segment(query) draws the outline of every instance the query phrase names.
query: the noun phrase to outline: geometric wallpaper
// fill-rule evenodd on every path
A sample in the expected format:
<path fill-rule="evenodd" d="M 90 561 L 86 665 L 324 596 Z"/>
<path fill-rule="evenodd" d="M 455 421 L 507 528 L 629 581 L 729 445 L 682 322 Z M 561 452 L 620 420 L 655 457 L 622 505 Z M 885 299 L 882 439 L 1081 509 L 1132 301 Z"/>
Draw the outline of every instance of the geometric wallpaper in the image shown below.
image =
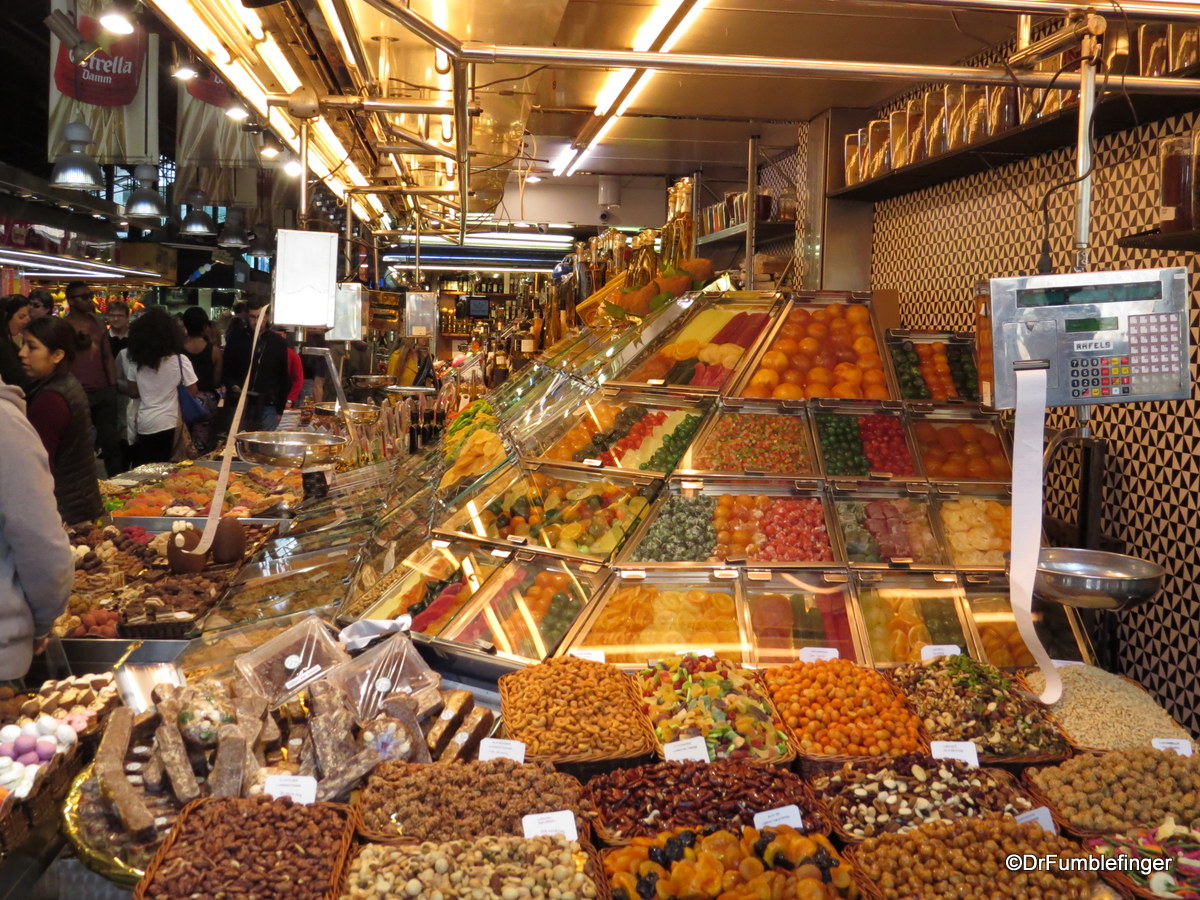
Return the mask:
<path fill-rule="evenodd" d="M 1160 137 L 1191 132 L 1197 115 L 1188 114 L 1104 137 L 1098 141 L 1093 185 L 1091 269 L 1098 270 L 1187 266 L 1190 274 L 1192 398 L 1181 402 L 1149 402 L 1093 408 L 1093 434 L 1108 441 L 1104 531 L 1124 543 L 1126 553 L 1160 563 L 1168 573 L 1158 599 L 1120 616 L 1121 669 L 1150 690 L 1191 733 L 1200 735 L 1200 277 L 1194 255 L 1118 248 L 1115 238 L 1156 226 L 1158 179 L 1156 149 Z M 875 204 L 871 287 L 899 290 L 904 324 L 915 329 L 974 330 L 971 287 L 982 279 L 1034 272 L 1040 250 L 1042 219 L 1037 210 L 1047 187 L 1074 175 L 1073 146 Z M 1051 241 L 1055 271 L 1071 271 L 1074 222 L 1074 187 L 1056 192 L 1051 201 Z M 1077 465 L 1068 455 L 1047 474 L 1046 513 L 1071 520 Z M 1047 415 L 1048 430 L 1074 425 L 1074 410 L 1057 409 Z"/>

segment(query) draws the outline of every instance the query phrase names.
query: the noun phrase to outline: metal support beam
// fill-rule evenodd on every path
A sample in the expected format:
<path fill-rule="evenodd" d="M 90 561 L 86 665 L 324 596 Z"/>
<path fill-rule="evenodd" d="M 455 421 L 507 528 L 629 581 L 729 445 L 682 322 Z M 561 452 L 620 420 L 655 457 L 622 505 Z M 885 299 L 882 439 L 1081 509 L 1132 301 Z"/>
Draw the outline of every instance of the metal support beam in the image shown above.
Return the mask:
<path fill-rule="evenodd" d="M 465 245 L 466 231 L 466 213 L 468 205 L 470 174 L 469 170 L 470 146 L 470 122 L 467 108 L 469 96 L 470 75 L 473 67 L 454 61 L 452 77 L 456 160 L 456 174 L 458 182 L 460 211 L 459 222 L 460 233 L 458 242 Z"/>
<path fill-rule="evenodd" d="M 360 194 L 403 194 L 413 196 L 429 197 L 446 196 L 456 196 L 459 192 L 455 190 L 424 187 L 412 187 L 401 185 L 379 185 L 377 186 L 353 186 L 346 189 L 347 193 Z"/>
<path fill-rule="evenodd" d="M 366 0 L 367 4 L 406 27 L 415 34 L 436 48 L 443 51 L 453 59 L 458 58 L 463 46 L 459 40 L 427 19 L 414 12 L 406 5 L 398 0 Z"/>
<path fill-rule="evenodd" d="M 420 136 L 390 122 L 386 125 L 390 135 L 398 138 L 430 154 L 446 158 L 455 159 L 455 153 L 451 149 L 438 146 L 426 140 Z"/>
<path fill-rule="evenodd" d="M 430 150 L 402 144 L 396 144 L 378 143 L 373 146 L 378 152 L 388 154 L 399 154 L 421 156 L 435 155 L 444 156 L 445 154 L 439 150 L 436 154 Z"/>
<path fill-rule="evenodd" d="M 1096 0 L 1092 3 L 1085 0 L 886 0 L 887 5 L 905 5 L 1000 13 L 1013 12 L 1059 17 L 1083 10 L 1101 12 L 1120 12 L 1131 18 L 1147 18 L 1162 21 L 1200 21 L 1200 3 L 1174 0 L 1121 0 L 1118 4 L 1112 0 Z M 843 5 L 877 5 L 876 0 L 828 0 Z"/>
<path fill-rule="evenodd" d="M 744 271 L 743 290 L 754 290 L 755 267 L 754 262 L 757 226 L 756 215 L 756 198 L 758 191 L 758 176 L 757 169 L 759 142 L 759 135 L 753 135 L 748 138 L 747 151 L 747 190 Z"/>
<path fill-rule="evenodd" d="M 301 230 L 306 229 L 308 214 L 309 141 L 310 121 L 302 118 L 299 125 L 299 159 L 301 170 L 299 178 L 299 201 L 298 224 Z"/>
<path fill-rule="evenodd" d="M 1024 47 L 1017 49 L 1009 58 L 1009 64 L 1015 68 L 1031 68 L 1038 62 L 1076 45 L 1085 38 L 1102 35 L 1105 30 L 1106 24 L 1102 16 L 1086 15 L 1074 20 L 1070 20 L 1060 29 Z"/>
<path fill-rule="evenodd" d="M 332 108 L 371 112 L 422 115 L 449 115 L 456 114 L 456 105 L 432 101 L 375 99 L 363 97 L 340 95 L 324 95 L 319 100 L 322 109 Z M 467 109 L 467 115 L 477 116 L 482 113 L 481 107 L 476 106 Z"/>
<path fill-rule="evenodd" d="M 345 268 L 344 273 L 343 280 L 349 281 L 351 277 L 353 256 L 352 251 L 352 246 L 353 224 L 354 217 L 351 203 L 347 202 L 345 205 L 344 230 L 344 264 Z"/>

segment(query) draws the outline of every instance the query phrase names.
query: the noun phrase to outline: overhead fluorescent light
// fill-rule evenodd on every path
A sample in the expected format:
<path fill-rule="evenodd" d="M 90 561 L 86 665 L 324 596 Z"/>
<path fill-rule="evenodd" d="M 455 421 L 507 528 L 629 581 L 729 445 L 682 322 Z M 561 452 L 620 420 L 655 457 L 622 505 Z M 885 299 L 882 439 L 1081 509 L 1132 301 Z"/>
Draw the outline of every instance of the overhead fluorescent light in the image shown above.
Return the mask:
<path fill-rule="evenodd" d="M 533 184 L 540 183 L 542 180 L 541 176 L 531 173 L 525 177 L 525 182 L 528 184 Z"/>

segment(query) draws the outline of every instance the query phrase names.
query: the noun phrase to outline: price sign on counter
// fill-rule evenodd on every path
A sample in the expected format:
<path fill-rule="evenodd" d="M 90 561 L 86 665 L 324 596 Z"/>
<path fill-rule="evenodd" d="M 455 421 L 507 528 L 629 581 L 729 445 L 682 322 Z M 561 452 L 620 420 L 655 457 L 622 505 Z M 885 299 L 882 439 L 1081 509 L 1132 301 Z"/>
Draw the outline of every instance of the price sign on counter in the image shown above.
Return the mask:
<path fill-rule="evenodd" d="M 1043 806 L 1021 813 L 1015 817 L 1017 822 L 1023 824 L 1031 822 L 1035 822 L 1041 826 L 1043 830 L 1051 834 L 1057 835 L 1058 832 L 1049 809 L 1044 806 Z"/>
<path fill-rule="evenodd" d="M 961 761 L 972 767 L 979 767 L 979 762 L 977 745 L 971 741 L 931 741 L 931 755 L 938 759 L 952 759 Z"/>
<path fill-rule="evenodd" d="M 568 656 L 572 656 L 578 658 L 602 663 L 606 662 L 605 652 L 603 650 L 588 648 L 573 648 L 568 651 Z"/>
<path fill-rule="evenodd" d="M 794 803 L 786 806 L 757 813 L 753 817 L 754 828 L 760 830 L 774 826 L 790 826 L 799 830 L 803 828 L 802 816 L 798 807 Z"/>
<path fill-rule="evenodd" d="M 570 810 L 561 810 L 556 812 L 528 814 L 522 817 L 523 837 L 528 838 L 562 835 L 569 841 L 577 841 L 578 837 L 575 816 Z"/>
<path fill-rule="evenodd" d="M 927 645 L 922 647 L 921 652 L 921 657 L 922 661 L 927 661 L 946 656 L 953 656 L 961 654 L 961 648 L 957 645 Z"/>
<path fill-rule="evenodd" d="M 520 741 L 489 738 L 483 738 L 480 743 L 478 754 L 478 758 L 480 762 L 501 758 L 510 759 L 518 763 L 523 763 L 525 759 L 526 745 Z"/>
<path fill-rule="evenodd" d="M 286 775 L 271 775 L 266 778 L 264 784 L 264 793 L 273 798 L 289 797 L 295 802 L 301 804 L 311 804 L 316 800 L 317 780 L 310 776 Z"/>
<path fill-rule="evenodd" d="M 664 758 L 668 761 L 686 761 L 711 762 L 705 739 L 701 737 L 694 737 L 663 744 Z"/>
<path fill-rule="evenodd" d="M 840 654 L 837 648 L 821 647 L 804 647 L 799 650 L 798 659 L 802 662 L 809 662 L 838 659 Z"/>
<path fill-rule="evenodd" d="M 1153 747 L 1161 751 L 1172 751 L 1182 757 L 1191 757 L 1193 754 L 1193 747 L 1192 743 L 1189 739 L 1181 738 L 1156 738 L 1151 741 Z"/>

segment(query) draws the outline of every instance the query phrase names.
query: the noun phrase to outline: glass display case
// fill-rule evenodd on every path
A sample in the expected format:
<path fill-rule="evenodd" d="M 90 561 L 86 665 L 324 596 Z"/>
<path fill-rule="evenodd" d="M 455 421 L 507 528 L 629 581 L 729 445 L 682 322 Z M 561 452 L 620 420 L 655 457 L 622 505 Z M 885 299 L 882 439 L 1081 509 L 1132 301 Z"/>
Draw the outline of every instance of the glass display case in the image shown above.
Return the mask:
<path fill-rule="evenodd" d="M 974 354 L 974 335 L 949 332 L 913 332 L 906 329 L 891 329 L 887 334 L 888 355 L 893 365 L 901 399 L 921 400 L 940 405 L 971 405 L 979 407 L 978 377 Z"/>
<path fill-rule="evenodd" d="M 1025 668 L 1037 664 L 1017 630 L 1011 606 L 1008 581 L 1005 577 L 975 574 L 963 578 L 967 606 L 975 631 L 983 660 L 999 668 Z M 1035 597 L 1033 601 L 1032 616 L 1037 634 L 1052 659 L 1092 663 L 1094 656 L 1090 642 L 1075 609 L 1055 603 L 1043 601 Z"/>
<path fill-rule="evenodd" d="M 914 413 L 910 420 L 921 463 L 931 482 L 969 482 L 1011 484 L 1012 471 L 1005 435 L 996 416 L 983 413 L 964 414 L 940 411 L 929 413 Z"/>
<path fill-rule="evenodd" d="M 813 429 L 821 475 L 831 480 L 923 481 L 923 473 L 917 461 L 914 441 L 902 411 L 879 407 L 867 410 L 823 404 L 812 412 Z"/>
<path fill-rule="evenodd" d="M 940 487 L 936 489 L 934 502 L 936 513 L 935 520 L 940 528 L 952 567 L 961 570 L 1003 570 L 1007 564 L 1011 547 L 1011 491 L 991 491 L 966 485 L 953 488 Z"/>
<path fill-rule="evenodd" d="M 231 587 L 210 613 L 203 623 L 203 632 L 222 629 L 258 620 L 275 618 L 302 611 L 329 607 L 341 602 L 346 592 L 348 580 L 354 564 L 353 557 L 346 555 L 332 561 L 248 580 Z"/>
<path fill-rule="evenodd" d="M 825 493 L 813 483 L 761 478 L 673 478 L 638 531 L 619 556 L 620 566 L 693 567 L 697 564 L 718 566 L 743 562 L 761 566 L 816 564 L 825 565 L 843 558 L 837 545 Z"/>
<path fill-rule="evenodd" d="M 851 600 L 846 570 L 747 570 L 742 574 L 741 587 L 750 644 L 748 650 L 749 661 L 755 666 L 785 665 L 800 659 L 828 658 L 832 652 L 838 657 L 860 663 L 865 659 Z"/>
<path fill-rule="evenodd" d="M 681 474 L 726 475 L 746 476 L 759 474 L 802 478 L 815 476 L 818 470 L 809 428 L 809 418 L 806 410 L 768 410 L 754 407 L 726 405 L 714 411 L 700 431 L 679 464 L 676 471 Z"/>
<path fill-rule="evenodd" d="M 855 588 L 871 663 L 876 667 L 922 661 L 922 648 L 929 645 L 955 646 L 962 652 L 977 655 L 969 637 L 970 632 L 961 603 L 961 593 L 956 575 L 948 573 L 927 574 L 859 571 L 853 574 Z"/>
<path fill-rule="evenodd" d="M 606 586 L 598 600 L 570 634 L 558 653 L 602 654 L 606 661 L 632 671 L 642 667 L 650 660 L 698 651 L 747 664 L 745 625 L 737 604 L 737 572 L 732 570 L 692 571 L 619 572 Z"/>
<path fill-rule="evenodd" d="M 194 683 L 205 678 L 214 678 L 220 681 L 233 678 L 236 674 L 235 660 L 241 655 L 262 645 L 309 617 L 316 616 L 327 624 L 332 625 L 332 606 L 301 611 L 288 615 L 252 622 L 223 630 L 207 632 L 187 642 L 182 651 L 174 661 L 186 677 Z"/>
<path fill-rule="evenodd" d="M 847 561 L 853 566 L 874 567 L 944 567 L 947 562 L 939 532 L 930 515 L 930 490 L 922 485 L 910 484 L 905 487 L 887 487 L 853 490 L 835 487 L 833 493 L 834 512 Z"/>
<path fill-rule="evenodd" d="M 883 353 L 885 343 L 867 301 L 868 295 L 845 292 L 796 293 L 779 316 L 775 316 L 769 332 L 727 396 L 756 401 L 781 401 L 786 404 L 821 398 L 873 403 L 899 398 L 889 360 Z"/>
<path fill-rule="evenodd" d="M 740 299 L 733 295 L 714 297 L 703 295 L 685 306 L 686 298 L 678 301 L 647 321 L 640 341 L 627 343 L 597 377 L 599 381 L 629 389 L 641 390 L 651 388 L 667 392 L 708 395 L 718 394 L 734 377 L 770 326 L 771 312 L 779 300 L 775 296 L 750 293 L 751 299 Z M 679 314 L 670 319 L 664 314 L 677 309 Z"/>
<path fill-rule="evenodd" d="M 518 546 L 539 547 L 556 554 L 607 561 L 639 523 L 661 487 L 661 480 L 641 475 L 559 469 L 551 466 L 508 466 L 477 491 L 444 508 L 435 531 L 444 535 L 483 540 L 512 548 Z"/>

